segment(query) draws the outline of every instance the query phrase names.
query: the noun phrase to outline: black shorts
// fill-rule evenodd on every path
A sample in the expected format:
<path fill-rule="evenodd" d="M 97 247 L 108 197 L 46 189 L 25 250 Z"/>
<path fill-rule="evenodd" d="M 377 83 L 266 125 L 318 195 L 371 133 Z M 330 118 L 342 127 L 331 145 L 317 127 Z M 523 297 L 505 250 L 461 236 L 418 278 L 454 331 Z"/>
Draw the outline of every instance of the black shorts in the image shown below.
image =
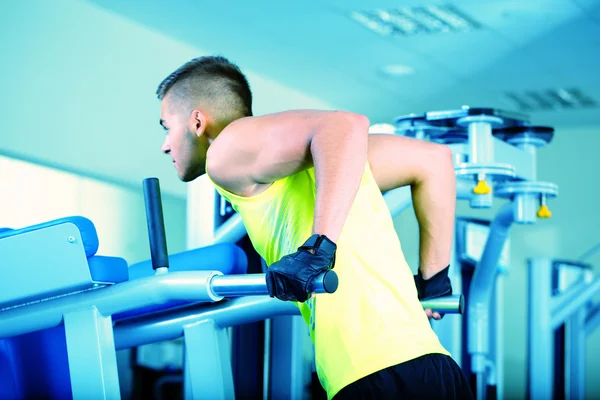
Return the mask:
<path fill-rule="evenodd" d="M 469 384 L 458 364 L 450 357 L 442 354 L 429 354 L 379 371 L 365 377 L 345 387 L 334 396 L 333 400 L 366 399 L 464 399 L 470 400 L 474 398 Z"/>

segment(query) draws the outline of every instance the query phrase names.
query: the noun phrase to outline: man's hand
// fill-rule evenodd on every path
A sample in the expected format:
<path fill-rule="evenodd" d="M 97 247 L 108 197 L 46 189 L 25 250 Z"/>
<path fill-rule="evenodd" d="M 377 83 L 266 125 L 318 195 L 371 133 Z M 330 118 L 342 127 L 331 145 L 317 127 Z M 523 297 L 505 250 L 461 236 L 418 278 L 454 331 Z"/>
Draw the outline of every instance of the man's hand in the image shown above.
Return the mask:
<path fill-rule="evenodd" d="M 304 302 L 310 297 L 312 283 L 315 277 L 328 270 L 334 267 L 335 261 L 336 244 L 323 235 L 319 235 L 315 234 L 310 237 L 296 252 L 282 257 L 279 261 L 274 263 L 267 269 L 266 276 L 266 281 L 269 294 L 272 297 L 276 297 L 281 300 Z"/>
<path fill-rule="evenodd" d="M 448 276 L 449 269 L 449 265 L 428 279 L 423 279 L 420 268 L 417 275 L 414 275 L 415 282 L 417 289 L 419 300 L 427 300 L 439 297 L 447 296 L 452 294 L 452 289 L 450 280 Z M 440 320 L 444 315 L 433 311 L 430 309 L 425 310 L 425 311 L 429 319 Z"/>

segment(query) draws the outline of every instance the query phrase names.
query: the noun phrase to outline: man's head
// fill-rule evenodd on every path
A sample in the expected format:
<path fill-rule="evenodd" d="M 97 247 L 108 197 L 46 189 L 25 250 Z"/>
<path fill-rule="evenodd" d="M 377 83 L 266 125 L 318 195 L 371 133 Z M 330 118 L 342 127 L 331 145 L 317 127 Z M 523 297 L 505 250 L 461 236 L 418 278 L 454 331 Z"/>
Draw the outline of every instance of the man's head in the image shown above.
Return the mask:
<path fill-rule="evenodd" d="M 205 173 L 206 155 L 209 145 L 228 124 L 235 120 L 252 115 L 252 95 L 247 79 L 237 66 L 223 57 L 212 56 L 196 58 L 184 64 L 162 81 L 157 89 L 156 94 L 162 102 L 160 123 L 167 132 L 162 151 L 170 155 L 181 180 L 188 182 Z"/>

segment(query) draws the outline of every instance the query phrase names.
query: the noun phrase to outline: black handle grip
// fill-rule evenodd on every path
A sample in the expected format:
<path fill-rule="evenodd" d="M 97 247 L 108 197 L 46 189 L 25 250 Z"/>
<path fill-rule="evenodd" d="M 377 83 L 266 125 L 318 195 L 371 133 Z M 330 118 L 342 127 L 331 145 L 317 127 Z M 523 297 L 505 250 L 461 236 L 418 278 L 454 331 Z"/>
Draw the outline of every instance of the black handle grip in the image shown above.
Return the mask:
<path fill-rule="evenodd" d="M 169 268 L 168 253 L 166 239 L 162 206 L 159 182 L 157 178 L 147 178 L 143 180 L 143 188 L 145 201 L 146 215 L 148 230 L 152 263 L 154 271 L 158 268 Z"/>

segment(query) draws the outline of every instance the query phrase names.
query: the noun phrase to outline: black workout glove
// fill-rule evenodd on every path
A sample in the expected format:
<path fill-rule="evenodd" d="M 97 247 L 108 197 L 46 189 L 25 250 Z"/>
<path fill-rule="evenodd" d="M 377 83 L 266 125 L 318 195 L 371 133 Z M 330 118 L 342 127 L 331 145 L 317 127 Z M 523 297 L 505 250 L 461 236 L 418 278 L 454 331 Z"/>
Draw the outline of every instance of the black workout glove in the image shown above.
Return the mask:
<path fill-rule="evenodd" d="M 272 297 L 276 297 L 281 300 L 304 302 L 310 297 L 311 293 L 312 282 L 316 276 L 334 267 L 335 262 L 336 244 L 323 235 L 319 235 L 315 234 L 310 237 L 296 252 L 282 257 L 279 261 L 274 263 L 267 269 L 266 276 L 266 281 L 269 294 Z"/>
<path fill-rule="evenodd" d="M 430 278 L 426 280 L 422 277 L 420 269 L 417 275 L 413 275 L 418 293 L 419 300 L 427 300 L 439 297 L 451 295 L 452 293 L 452 288 L 450 280 L 448 276 L 449 268 L 449 264 L 447 267 L 440 271 Z"/>

